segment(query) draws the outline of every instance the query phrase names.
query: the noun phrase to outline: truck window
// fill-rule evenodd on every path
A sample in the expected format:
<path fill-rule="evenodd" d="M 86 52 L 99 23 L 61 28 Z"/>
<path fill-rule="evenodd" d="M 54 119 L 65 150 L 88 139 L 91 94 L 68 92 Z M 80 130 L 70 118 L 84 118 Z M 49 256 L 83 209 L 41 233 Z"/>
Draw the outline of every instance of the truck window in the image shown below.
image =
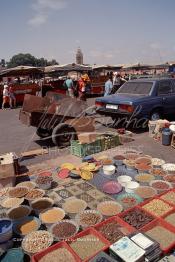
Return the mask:
<path fill-rule="evenodd" d="M 172 91 L 171 82 L 168 80 L 163 80 L 165 81 L 160 81 L 159 84 L 158 91 L 158 95 L 167 95 L 172 93 Z"/>

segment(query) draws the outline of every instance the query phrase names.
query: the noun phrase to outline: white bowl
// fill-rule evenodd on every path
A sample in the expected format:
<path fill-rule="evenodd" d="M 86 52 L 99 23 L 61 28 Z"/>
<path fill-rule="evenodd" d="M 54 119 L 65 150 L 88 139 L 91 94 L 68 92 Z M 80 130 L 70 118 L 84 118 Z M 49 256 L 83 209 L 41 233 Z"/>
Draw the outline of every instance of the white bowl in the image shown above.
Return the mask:
<path fill-rule="evenodd" d="M 116 169 L 114 165 L 105 165 L 104 164 L 103 169 L 104 174 L 110 176 L 114 174 L 115 173 L 115 169 Z"/>
<path fill-rule="evenodd" d="M 132 179 L 130 176 L 122 175 L 118 177 L 117 180 L 123 187 L 125 187 L 127 183 L 131 181 Z"/>
<path fill-rule="evenodd" d="M 132 181 L 128 182 L 125 186 L 125 191 L 128 193 L 134 193 L 134 191 L 138 186 L 139 188 L 139 183 L 138 183 L 134 181 Z"/>

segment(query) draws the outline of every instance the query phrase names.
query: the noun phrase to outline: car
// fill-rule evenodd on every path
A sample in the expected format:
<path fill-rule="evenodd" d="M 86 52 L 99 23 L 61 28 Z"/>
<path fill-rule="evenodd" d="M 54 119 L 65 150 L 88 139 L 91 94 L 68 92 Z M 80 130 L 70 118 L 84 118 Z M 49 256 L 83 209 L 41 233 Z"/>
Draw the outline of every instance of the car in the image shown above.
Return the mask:
<path fill-rule="evenodd" d="M 113 120 L 118 121 L 124 121 L 128 124 L 134 124 L 138 126 L 140 122 L 142 125 L 144 121 L 148 123 L 148 119 L 154 121 L 175 113 L 175 79 L 171 78 L 152 78 L 148 79 L 143 79 L 131 80 L 123 84 L 118 90 L 115 94 L 103 97 L 96 98 L 95 104 L 96 106 L 96 112 L 102 115 L 111 116 Z"/>

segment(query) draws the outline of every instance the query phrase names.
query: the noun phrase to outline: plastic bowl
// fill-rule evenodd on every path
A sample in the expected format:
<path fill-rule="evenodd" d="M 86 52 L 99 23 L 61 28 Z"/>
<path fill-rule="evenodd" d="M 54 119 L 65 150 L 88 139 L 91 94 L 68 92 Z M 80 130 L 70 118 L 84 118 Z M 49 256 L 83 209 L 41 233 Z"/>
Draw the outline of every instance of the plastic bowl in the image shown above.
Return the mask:
<path fill-rule="evenodd" d="M 103 167 L 103 171 L 105 175 L 110 176 L 114 174 L 116 169 L 117 168 L 113 165 L 104 165 Z"/>
<path fill-rule="evenodd" d="M 134 181 L 132 181 L 128 182 L 125 186 L 125 191 L 128 193 L 134 193 L 134 191 L 138 186 L 139 188 L 139 183 L 138 183 Z"/>
<path fill-rule="evenodd" d="M 50 198 L 46 197 L 42 197 L 44 198 L 40 198 L 36 200 L 32 201 L 30 205 L 31 205 L 31 209 L 32 207 L 35 212 L 37 216 L 38 215 L 39 215 L 40 212 L 44 211 L 44 210 L 49 208 L 53 206 L 54 202 L 54 200 Z M 40 202 L 40 204 L 42 201 L 46 203 L 47 203 L 44 207 L 44 204 L 41 204 L 40 206 L 40 208 L 36 208 L 36 204 Z"/>
<path fill-rule="evenodd" d="M 121 212 L 122 212 L 123 208 L 121 204 L 120 204 L 115 201 L 106 201 L 99 203 L 97 206 L 97 210 L 105 217 L 110 217 L 116 215 Z M 107 208 L 107 206 L 111 208 L 109 209 L 112 209 L 112 205 L 113 206 L 115 210 L 111 211 L 113 210 L 109 210 L 105 211 L 103 209 L 105 205 Z"/>
<path fill-rule="evenodd" d="M 82 228 L 85 229 L 89 227 L 91 227 L 99 223 L 103 220 L 103 216 L 102 215 L 98 210 L 85 210 L 80 213 L 76 215 L 75 219 L 78 224 L 81 225 Z M 97 222 L 94 224 L 87 224 L 82 222 L 81 219 L 81 215 L 83 215 L 83 214 L 87 215 L 92 214 L 97 214 L 99 218 Z"/>
<path fill-rule="evenodd" d="M 36 187 L 36 183 L 32 181 L 23 181 L 25 182 L 21 182 L 16 185 L 16 187 L 26 186 L 24 187 L 26 187 L 30 190 L 34 189 Z"/>
<path fill-rule="evenodd" d="M 71 220 L 66 219 L 59 222 L 54 224 L 50 227 L 49 232 L 53 235 L 55 240 L 57 241 L 61 241 L 64 240 L 69 239 L 78 233 L 79 229 L 79 225 L 75 222 L 77 221 Z M 76 228 L 74 233 L 73 233 L 68 236 L 60 236 L 60 237 L 55 235 L 53 231 L 55 226 L 57 225 L 61 225 L 62 223 L 66 223 L 73 224 L 75 227 Z"/>
<path fill-rule="evenodd" d="M 14 207 L 12 208 L 7 211 L 7 214 L 10 220 L 11 219 L 12 221 L 16 221 L 26 218 L 30 214 L 32 209 L 30 209 L 32 208 L 26 205 L 20 205 L 22 206 Z M 19 212 L 19 216 L 15 218 L 12 214 L 13 212 L 15 212 L 13 213 Z M 20 213 L 20 212 L 23 210 L 21 209 L 26 210 L 24 215 Z"/>
<path fill-rule="evenodd" d="M 131 181 L 132 179 L 130 176 L 122 175 L 118 177 L 117 180 L 123 187 L 125 187 L 127 183 Z"/>
<path fill-rule="evenodd" d="M 42 222 L 42 223 L 46 225 L 47 229 L 48 228 L 52 225 L 62 220 L 65 216 L 65 211 L 63 209 L 56 207 L 52 207 L 54 208 L 49 208 L 43 211 L 39 214 L 39 218 Z M 60 218 L 58 219 L 53 220 L 50 222 L 47 221 L 42 218 L 43 215 L 49 211 L 53 211 L 51 210 L 55 210 L 59 212 L 60 214 Z M 52 217 L 53 219 L 55 218 L 53 217 Z"/>
<path fill-rule="evenodd" d="M 156 189 L 159 194 L 164 192 L 172 188 L 173 188 L 171 184 L 171 183 L 168 182 L 163 180 L 154 180 L 152 181 L 151 181 L 149 185 L 154 188 Z M 157 182 L 164 184 L 168 185 L 167 186 L 167 188 L 160 188 L 155 185 L 155 183 L 159 183 Z"/>
<path fill-rule="evenodd" d="M 11 220 L 7 218 L 3 218 L 5 219 L 0 219 L 0 243 L 3 243 L 10 240 L 12 237 L 13 232 L 12 227 L 13 229 L 13 224 Z"/>
<path fill-rule="evenodd" d="M 45 195 L 45 191 L 41 189 L 36 188 L 28 192 L 31 193 L 31 191 L 36 192 L 37 192 L 37 191 L 41 193 L 40 197 L 30 198 L 32 197 L 28 196 L 28 193 L 25 197 L 25 199 L 29 201 L 30 204 L 31 202 L 36 200 L 39 199 Z"/>
<path fill-rule="evenodd" d="M 36 231 L 40 228 L 41 224 L 41 222 L 37 217 L 31 216 L 30 217 L 24 218 L 25 219 L 19 221 L 15 223 L 14 222 L 13 230 L 16 234 L 21 236 L 22 237 L 23 237 L 28 234 L 34 231 Z M 25 234 L 23 234 L 20 232 L 19 231 L 17 227 L 22 224 L 25 223 L 27 223 L 34 220 L 35 221 L 37 225 L 36 228 Z"/>
<path fill-rule="evenodd" d="M 71 198 L 73 199 L 69 199 L 65 201 L 65 202 L 62 206 L 63 210 L 70 216 L 68 217 L 75 218 L 76 214 L 81 212 L 87 208 L 87 203 L 83 200 L 75 198 Z M 77 208 L 76 206 L 77 204 Z M 78 206 L 79 204 L 79 208 Z"/>

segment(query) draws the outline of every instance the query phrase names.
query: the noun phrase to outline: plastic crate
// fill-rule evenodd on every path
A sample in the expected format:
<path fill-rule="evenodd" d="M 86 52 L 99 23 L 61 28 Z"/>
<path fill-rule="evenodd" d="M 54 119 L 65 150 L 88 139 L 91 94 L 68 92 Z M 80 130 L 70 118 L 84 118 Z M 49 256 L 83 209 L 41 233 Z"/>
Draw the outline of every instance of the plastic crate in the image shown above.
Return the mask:
<path fill-rule="evenodd" d="M 34 262 L 39 262 L 41 258 L 42 258 L 49 253 L 56 250 L 60 248 L 64 248 L 68 250 L 73 256 L 75 260 L 75 261 L 80 262 L 81 262 L 81 260 L 74 252 L 69 246 L 66 242 L 58 242 L 60 243 L 55 243 L 57 244 L 53 245 L 50 247 L 38 253 L 33 256 L 32 255 L 31 261 Z"/>
<path fill-rule="evenodd" d="M 174 203 L 168 200 L 166 200 L 163 198 L 162 197 L 167 194 L 171 192 L 174 192 L 175 194 L 175 189 L 171 189 L 171 190 L 165 192 L 158 196 L 158 198 L 164 201 L 165 202 L 166 202 L 171 205 L 175 207 L 175 204 L 172 204 Z"/>
<path fill-rule="evenodd" d="M 167 223 L 168 224 L 169 224 L 175 228 L 175 219 L 174 221 L 174 225 L 169 222 L 165 220 L 169 215 L 174 214 L 175 216 L 175 208 L 167 213 L 165 214 L 167 215 L 162 216 L 162 218 L 161 219 Z"/>
<path fill-rule="evenodd" d="M 99 139 L 94 142 L 87 144 L 80 144 L 78 140 L 72 140 L 71 143 L 71 154 L 79 157 L 83 157 L 88 156 L 93 154 L 98 153 L 102 151 L 101 140 Z"/>
<path fill-rule="evenodd" d="M 101 227 L 110 223 L 115 223 L 124 228 L 125 228 L 126 232 L 124 235 L 129 235 L 134 232 L 135 232 L 135 229 L 128 224 L 124 221 L 118 217 L 116 216 L 112 216 L 114 217 L 111 217 L 96 225 L 93 227 L 100 233 L 98 234 L 104 235 L 101 232 L 99 232 L 99 231 Z M 106 236 L 102 236 L 104 237 Z M 111 244 L 113 244 L 112 242 Z"/>
<path fill-rule="evenodd" d="M 123 217 L 129 213 L 130 211 L 139 210 L 140 210 L 146 214 L 147 214 L 152 217 L 152 221 L 151 222 L 155 220 L 157 218 L 154 216 L 149 212 L 148 212 L 139 206 L 135 206 L 135 207 L 129 209 L 123 212 L 118 215 L 117 216 L 125 223 L 136 231 L 136 230 L 140 230 L 146 226 L 146 225 L 143 226 L 138 229 L 131 225 L 126 222 Z M 150 223 L 149 221 L 148 223 Z"/>
<path fill-rule="evenodd" d="M 120 143 L 119 135 L 113 135 L 109 134 L 108 136 L 108 134 L 100 137 L 102 150 L 103 151 L 113 148 L 121 144 Z"/>
<path fill-rule="evenodd" d="M 104 247 L 100 250 L 99 250 L 89 257 L 87 257 L 87 258 L 83 260 L 81 258 L 81 261 L 86 262 L 87 262 L 92 258 L 98 254 L 100 252 L 105 250 L 109 248 L 110 244 L 110 242 L 108 241 L 100 234 L 93 228 L 88 228 L 90 229 L 87 229 L 81 232 L 67 241 L 67 242 L 70 246 L 71 243 L 76 241 L 77 239 L 91 234 L 92 235 L 93 235 L 98 238 L 99 238 L 100 241 L 104 243 Z M 70 247 L 72 250 L 71 246 Z M 94 243 L 95 245 L 95 242 Z"/>
<path fill-rule="evenodd" d="M 169 224 L 167 223 L 162 219 L 158 219 L 154 221 L 153 221 L 146 226 L 142 229 L 140 230 L 146 234 L 146 232 L 154 228 L 155 226 L 159 226 L 163 227 L 168 230 L 172 233 L 172 231 L 175 235 L 175 228 Z M 174 239 L 170 245 L 166 247 L 163 247 L 160 245 L 161 250 L 165 253 L 169 253 L 175 246 L 175 237 Z M 158 242 L 157 239 L 156 241 Z"/>

